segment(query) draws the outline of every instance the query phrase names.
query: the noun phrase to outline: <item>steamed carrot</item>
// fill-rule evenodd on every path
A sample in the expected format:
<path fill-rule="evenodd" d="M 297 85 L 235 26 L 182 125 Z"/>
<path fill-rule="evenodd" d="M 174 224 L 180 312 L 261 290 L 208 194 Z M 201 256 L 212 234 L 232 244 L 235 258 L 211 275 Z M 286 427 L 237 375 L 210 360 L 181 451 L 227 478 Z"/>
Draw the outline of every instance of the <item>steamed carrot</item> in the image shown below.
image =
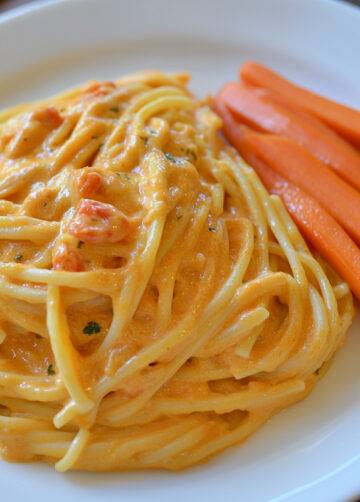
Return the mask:
<path fill-rule="evenodd" d="M 330 263 L 343 279 L 347 282 L 354 293 L 360 300 L 360 250 L 348 235 L 336 221 L 317 201 L 270 169 L 264 164 L 260 162 L 254 168 L 268 190 L 272 193 L 280 196 L 302 234 L 323 257 Z"/>
<path fill-rule="evenodd" d="M 221 117 L 223 124 L 223 128 L 225 135 L 231 144 L 237 149 L 239 143 L 240 145 L 243 134 L 243 126 L 241 125 L 235 120 L 220 94 L 214 97 L 212 105 L 216 113 Z"/>
<path fill-rule="evenodd" d="M 336 171 L 341 177 L 360 190 L 360 154 L 350 145 L 323 123 L 314 117 L 297 112 L 282 105 L 269 92 L 233 82 L 225 85 L 220 92 L 220 97 L 235 115 L 242 121 L 259 130 L 279 134 L 290 138 L 304 147 L 316 157 Z"/>
<path fill-rule="evenodd" d="M 214 102 L 214 106 L 218 114 L 222 117 L 225 134 L 234 147 L 239 149 L 247 161 L 254 168 L 264 184 L 269 191 L 280 196 L 288 210 L 304 236 L 312 245 L 334 268 L 349 284 L 356 296 L 360 301 L 360 250 L 332 216 L 313 198 L 282 177 L 270 168 L 255 155 L 252 149 L 247 147 L 243 140 L 244 128 L 236 122 L 222 100 L 217 97 Z"/>
<path fill-rule="evenodd" d="M 258 133 L 243 125 L 242 143 L 246 143 L 246 149 L 252 149 L 255 155 L 277 172 L 313 197 L 337 220 L 356 242 L 360 244 L 360 193 L 345 182 L 302 147 L 289 139 L 275 135 Z"/>
<path fill-rule="evenodd" d="M 244 82 L 278 92 L 283 98 L 295 103 L 300 106 L 326 123 L 340 134 L 356 145 L 360 147 L 360 111 L 327 98 L 296 85 L 265 66 L 254 62 L 247 62 L 240 68 L 240 74 Z"/>

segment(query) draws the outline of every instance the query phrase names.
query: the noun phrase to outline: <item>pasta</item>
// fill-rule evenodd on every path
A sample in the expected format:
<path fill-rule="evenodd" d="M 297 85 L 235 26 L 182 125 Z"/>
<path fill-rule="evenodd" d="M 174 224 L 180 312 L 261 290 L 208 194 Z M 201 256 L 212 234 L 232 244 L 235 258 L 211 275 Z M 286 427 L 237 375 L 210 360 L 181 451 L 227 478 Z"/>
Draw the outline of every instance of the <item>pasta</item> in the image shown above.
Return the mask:
<path fill-rule="evenodd" d="M 348 287 L 325 262 L 312 254 L 278 198 L 268 194 L 253 170 L 220 137 L 221 121 L 206 101 L 198 101 L 187 91 L 187 74 L 165 75 L 159 72 L 145 72 L 111 82 L 92 82 L 49 100 L 7 110 L 0 117 L 0 453 L 5 460 L 18 462 L 42 460 L 55 464 L 56 469 L 111 470 L 153 468 L 179 469 L 195 464 L 248 437 L 276 412 L 307 396 L 342 342 L 353 317 L 353 301 Z"/>

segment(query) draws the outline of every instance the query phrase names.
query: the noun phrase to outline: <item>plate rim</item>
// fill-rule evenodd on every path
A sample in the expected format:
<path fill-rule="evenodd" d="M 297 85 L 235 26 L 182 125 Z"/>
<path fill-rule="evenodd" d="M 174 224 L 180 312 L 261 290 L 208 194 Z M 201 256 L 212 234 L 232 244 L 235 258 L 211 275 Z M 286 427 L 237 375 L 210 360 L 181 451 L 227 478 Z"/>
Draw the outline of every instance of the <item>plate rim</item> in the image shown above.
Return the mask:
<path fill-rule="evenodd" d="M 0 13 L 0 25 L 5 22 L 7 22 L 20 17 L 35 13 L 38 11 L 56 6 L 67 5 L 84 3 L 93 1 L 91 0 L 33 0 L 30 2 L 11 8 Z M 358 15 L 360 21 L 360 6 L 357 6 L 345 0 L 301 0 L 302 3 L 308 2 L 310 4 L 317 4 L 326 7 L 326 9 L 331 8 L 342 10 L 342 11 L 347 10 L 353 15 Z M 295 2 L 298 0 L 272 0 L 280 3 L 291 2 L 289 1 Z M 109 0 L 101 0 L 103 3 Z M 125 0 L 117 0 L 121 2 Z"/>
<path fill-rule="evenodd" d="M 22 5 L 0 14 L 0 28 L 3 23 L 15 21 L 20 18 L 25 18 L 43 10 L 47 10 L 51 11 L 55 6 L 55 8 L 73 4 L 84 4 L 89 0 L 38 0 L 33 3 Z M 348 11 L 347 14 L 356 15 L 360 21 L 360 9 L 353 5 L 339 0 L 302 0 L 302 2 L 306 2 L 309 4 L 316 4 L 327 10 L 332 8 L 339 9 L 342 11 Z M 312 487 L 313 486 L 326 481 L 320 478 L 314 482 L 309 483 L 298 488 L 290 491 L 283 495 L 271 500 L 284 500 L 294 496 L 295 495 L 303 493 L 309 494 Z M 346 466 L 341 466 L 340 472 L 351 467 L 348 465 Z M 275 0 L 279 3 L 292 0 Z M 332 476 L 336 476 L 336 473 L 328 473 Z M 345 496 L 349 496 L 349 492 L 347 492 Z"/>

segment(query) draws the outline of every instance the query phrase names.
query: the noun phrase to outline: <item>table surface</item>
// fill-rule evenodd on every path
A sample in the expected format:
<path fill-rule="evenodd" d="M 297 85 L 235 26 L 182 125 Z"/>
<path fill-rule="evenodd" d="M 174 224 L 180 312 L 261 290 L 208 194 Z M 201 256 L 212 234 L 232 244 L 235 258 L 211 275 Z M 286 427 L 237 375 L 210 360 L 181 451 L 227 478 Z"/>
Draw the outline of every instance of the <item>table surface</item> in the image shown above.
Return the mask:
<path fill-rule="evenodd" d="M 35 0 L 0 0 L 0 13 L 15 7 L 29 3 Z M 343 0 L 348 2 L 360 7 L 360 0 Z"/>

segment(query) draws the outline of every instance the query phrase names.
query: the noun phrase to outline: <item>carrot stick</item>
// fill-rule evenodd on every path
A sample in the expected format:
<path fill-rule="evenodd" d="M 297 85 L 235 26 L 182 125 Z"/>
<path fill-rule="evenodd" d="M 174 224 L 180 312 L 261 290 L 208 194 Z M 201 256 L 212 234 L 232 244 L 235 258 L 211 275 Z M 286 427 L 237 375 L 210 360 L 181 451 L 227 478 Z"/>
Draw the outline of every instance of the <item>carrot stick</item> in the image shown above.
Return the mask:
<path fill-rule="evenodd" d="M 217 97 L 214 102 L 214 108 L 223 120 L 224 132 L 234 147 L 239 149 L 245 158 L 255 170 L 268 190 L 272 193 L 279 195 L 304 236 L 312 245 L 334 268 L 349 284 L 356 296 L 360 301 L 360 250 L 333 217 L 313 198 L 282 177 L 270 168 L 255 155 L 252 149 L 247 147 L 243 140 L 244 128 L 236 122 L 222 100 Z"/>
<path fill-rule="evenodd" d="M 258 86 L 278 92 L 283 98 L 295 103 L 325 122 L 339 133 L 357 146 L 360 146 L 360 111 L 329 99 L 294 84 L 267 67 L 253 62 L 247 62 L 241 67 L 240 74 L 242 79 L 247 83 Z"/>
<path fill-rule="evenodd" d="M 242 142 L 246 144 L 247 150 L 252 149 L 255 155 L 277 172 L 313 197 L 329 212 L 358 243 L 360 243 L 360 194 L 315 158 L 305 149 L 289 139 L 274 135 L 258 133 L 243 125 Z"/>
<path fill-rule="evenodd" d="M 212 104 L 215 111 L 221 118 L 223 123 L 223 128 L 225 135 L 233 146 L 237 148 L 238 142 L 240 145 L 243 134 L 243 126 L 238 123 L 233 117 L 230 111 L 224 101 L 219 94 L 213 98 Z"/>
<path fill-rule="evenodd" d="M 360 155 L 353 147 L 320 121 L 306 114 L 302 114 L 283 106 L 274 98 L 270 92 L 236 83 L 228 83 L 221 90 L 220 97 L 236 116 L 251 126 L 262 131 L 275 133 L 288 137 L 303 146 L 317 158 L 335 170 L 341 177 L 360 190 Z"/>
<path fill-rule="evenodd" d="M 254 167 L 267 189 L 272 193 L 280 196 L 289 212 L 303 235 L 312 245 L 334 268 L 344 280 L 348 282 L 355 295 L 360 299 L 360 250 L 353 241 L 331 215 L 314 199 L 260 162 Z"/>

